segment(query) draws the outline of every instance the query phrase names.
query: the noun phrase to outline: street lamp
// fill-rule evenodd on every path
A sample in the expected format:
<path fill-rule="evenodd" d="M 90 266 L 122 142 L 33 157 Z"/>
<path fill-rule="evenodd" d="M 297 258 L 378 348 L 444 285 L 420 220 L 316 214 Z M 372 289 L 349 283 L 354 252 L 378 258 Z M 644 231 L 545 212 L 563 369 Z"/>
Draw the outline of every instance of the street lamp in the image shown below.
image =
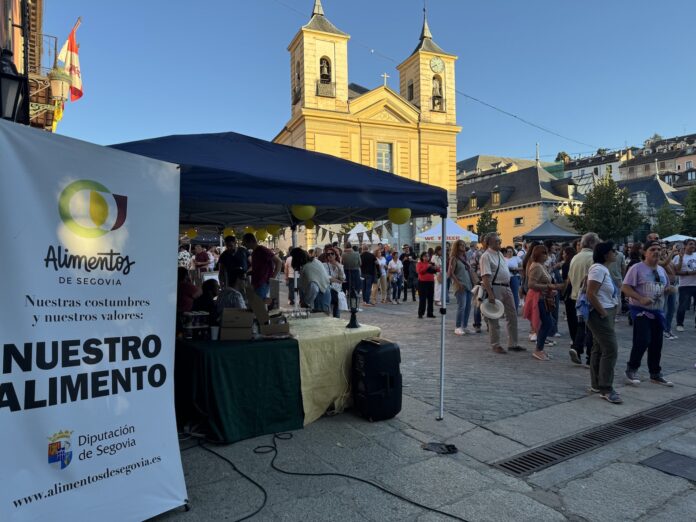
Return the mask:
<path fill-rule="evenodd" d="M 26 119 L 23 115 L 26 103 L 26 90 L 27 81 L 25 77 L 19 74 L 15 65 L 12 60 L 12 51 L 3 48 L 0 52 L 0 118 L 12 121 L 18 121 Z"/>
<path fill-rule="evenodd" d="M 355 289 L 351 289 L 348 298 L 350 311 L 351 315 L 349 323 L 346 326 L 346 328 L 359 328 L 360 326 L 357 320 L 357 314 L 359 302 L 357 294 Z"/>

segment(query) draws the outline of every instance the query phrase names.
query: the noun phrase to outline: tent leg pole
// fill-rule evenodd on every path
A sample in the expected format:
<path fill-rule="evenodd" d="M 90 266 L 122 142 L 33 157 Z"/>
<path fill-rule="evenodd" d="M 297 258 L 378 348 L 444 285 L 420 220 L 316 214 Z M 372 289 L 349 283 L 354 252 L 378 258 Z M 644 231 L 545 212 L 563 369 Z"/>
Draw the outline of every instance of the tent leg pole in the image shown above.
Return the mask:
<path fill-rule="evenodd" d="M 299 310 L 299 297 L 297 291 L 297 274 L 294 273 L 293 283 L 291 288 L 293 305 L 293 310 Z M 291 237 L 292 249 L 296 248 L 297 242 L 297 226 L 292 224 L 291 229 Z"/>
<path fill-rule="evenodd" d="M 444 416 L 444 383 L 445 377 L 444 373 L 445 367 L 445 331 L 447 287 L 447 272 L 446 267 L 447 263 L 446 240 L 446 225 L 447 213 L 442 218 L 441 240 L 442 256 L 441 279 L 442 279 L 440 300 L 441 304 L 440 312 L 441 316 L 440 359 L 440 385 L 439 414 L 436 420 L 443 420 Z"/>

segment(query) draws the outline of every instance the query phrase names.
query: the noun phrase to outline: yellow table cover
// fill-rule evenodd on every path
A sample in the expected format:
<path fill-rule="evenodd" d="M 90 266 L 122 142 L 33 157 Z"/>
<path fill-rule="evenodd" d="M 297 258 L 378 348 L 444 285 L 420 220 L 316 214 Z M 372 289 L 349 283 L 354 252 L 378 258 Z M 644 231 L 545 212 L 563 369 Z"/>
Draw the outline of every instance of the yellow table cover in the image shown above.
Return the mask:
<path fill-rule="evenodd" d="M 299 346 L 301 387 L 304 411 L 304 426 L 308 425 L 323 415 L 331 405 L 335 410 L 341 411 L 350 404 L 350 391 L 352 352 L 361 340 L 372 337 L 380 337 L 381 330 L 377 327 L 364 325 L 356 329 L 345 328 L 349 318 L 314 317 L 307 319 L 293 319 L 290 324 L 291 333 L 297 338 Z"/>

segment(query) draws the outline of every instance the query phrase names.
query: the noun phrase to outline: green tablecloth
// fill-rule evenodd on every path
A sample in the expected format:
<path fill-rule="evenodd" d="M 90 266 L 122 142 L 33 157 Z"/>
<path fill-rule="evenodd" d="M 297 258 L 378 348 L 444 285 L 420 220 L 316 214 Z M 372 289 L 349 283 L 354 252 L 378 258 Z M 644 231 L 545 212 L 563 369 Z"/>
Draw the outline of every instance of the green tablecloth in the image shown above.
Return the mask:
<path fill-rule="evenodd" d="M 229 443 L 266 434 L 302 428 L 304 416 L 301 396 L 298 342 L 294 339 L 247 342 L 225 341 L 177 341 L 175 365 L 175 400 L 179 427 L 190 421 L 198 422 L 211 440 Z"/>

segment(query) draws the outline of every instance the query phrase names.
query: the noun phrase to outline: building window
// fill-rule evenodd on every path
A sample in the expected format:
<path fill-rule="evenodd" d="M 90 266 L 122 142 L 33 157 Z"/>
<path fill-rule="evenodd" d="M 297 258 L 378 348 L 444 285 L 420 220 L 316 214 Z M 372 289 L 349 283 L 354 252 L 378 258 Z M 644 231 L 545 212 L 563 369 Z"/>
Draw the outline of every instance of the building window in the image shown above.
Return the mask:
<path fill-rule="evenodd" d="M 628 172 L 629 174 L 633 174 L 635 170 L 635 168 L 633 167 L 629 167 Z"/>
<path fill-rule="evenodd" d="M 696 180 L 696 172 L 692 171 L 687 173 L 687 179 L 688 181 L 692 181 Z"/>
<path fill-rule="evenodd" d="M 524 225 L 524 217 L 518 217 L 514 218 L 514 226 L 520 226 Z"/>
<path fill-rule="evenodd" d="M 328 57 L 325 56 L 320 59 L 320 82 L 323 84 L 330 84 L 332 76 L 331 73 L 331 63 Z"/>
<path fill-rule="evenodd" d="M 411 102 L 414 98 L 414 85 L 412 80 L 409 80 L 407 84 L 407 99 Z"/>
<path fill-rule="evenodd" d="M 474 225 L 469 225 L 468 224 L 467 229 L 470 232 L 474 232 L 474 227 L 475 229 Z"/>
<path fill-rule="evenodd" d="M 477 201 L 477 197 L 475 192 L 472 192 L 472 193 L 469 200 L 469 209 L 472 210 L 476 210 L 478 207 Z"/>
<path fill-rule="evenodd" d="M 492 193 L 492 205 L 499 206 L 500 204 L 500 192 L 496 191 L 495 191 L 493 192 Z"/>
<path fill-rule="evenodd" d="M 693 168 L 693 161 L 686 161 L 685 164 L 685 169 L 688 170 Z"/>
<path fill-rule="evenodd" d="M 645 164 L 644 167 L 644 172 L 649 172 L 650 170 L 650 164 Z"/>
<path fill-rule="evenodd" d="M 663 170 L 666 168 L 666 165 L 664 161 L 660 162 L 659 163 L 659 167 L 662 171 Z"/>
<path fill-rule="evenodd" d="M 612 165 L 607 165 L 606 168 L 606 173 L 607 175 L 611 175 L 613 170 Z"/>
<path fill-rule="evenodd" d="M 584 176 L 585 174 L 585 169 L 581 169 L 580 172 L 580 176 Z"/>
<path fill-rule="evenodd" d="M 393 145 L 390 143 L 383 143 L 377 142 L 377 168 L 384 171 L 389 172 L 393 172 L 393 164 L 392 160 L 393 156 Z"/>

